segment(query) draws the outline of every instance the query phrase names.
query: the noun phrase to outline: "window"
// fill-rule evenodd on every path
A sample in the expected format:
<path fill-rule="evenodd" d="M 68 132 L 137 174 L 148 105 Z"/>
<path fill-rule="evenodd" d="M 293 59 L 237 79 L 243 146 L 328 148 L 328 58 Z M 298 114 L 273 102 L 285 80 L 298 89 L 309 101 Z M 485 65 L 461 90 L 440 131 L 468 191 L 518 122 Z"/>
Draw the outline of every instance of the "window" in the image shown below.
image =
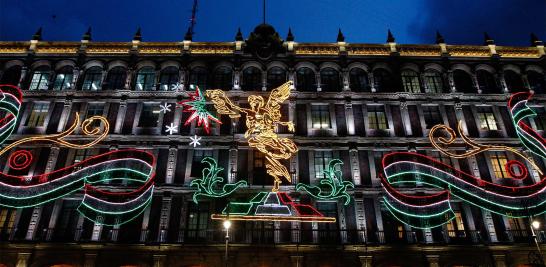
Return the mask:
<path fill-rule="evenodd" d="M 179 82 L 179 73 L 177 68 L 172 66 L 161 70 L 160 75 L 160 82 L 159 89 L 163 91 L 173 91 L 177 89 Z"/>
<path fill-rule="evenodd" d="M 539 130 L 543 131 L 546 130 L 546 113 L 543 107 L 541 107 L 533 109 L 536 113 L 537 114 L 533 119 L 535 123 L 536 129 Z"/>
<path fill-rule="evenodd" d="M 402 79 L 403 87 L 406 92 L 416 93 L 420 93 L 421 91 L 419 81 L 419 77 L 417 72 L 410 70 L 406 70 L 402 71 Z"/>
<path fill-rule="evenodd" d="M 243 72 L 242 87 L 244 91 L 248 91 L 261 90 L 262 86 L 262 74 L 260 70 L 258 68 L 254 67 L 249 67 L 243 70 Z"/>
<path fill-rule="evenodd" d="M 333 158 L 332 151 L 314 151 L 314 165 L 315 177 L 316 179 L 320 179 L 325 177 L 324 172 L 327 168 L 330 161 Z"/>
<path fill-rule="evenodd" d="M 325 68 L 320 71 L 321 83 L 321 87 L 323 91 L 328 92 L 336 92 L 340 91 L 341 86 L 340 81 L 340 76 L 338 71 L 332 68 Z"/>
<path fill-rule="evenodd" d="M 523 82 L 521 76 L 517 73 L 513 71 L 509 70 L 508 70 L 504 72 L 504 76 L 509 92 L 519 92 L 526 91 L 526 89 L 523 84 Z"/>
<path fill-rule="evenodd" d="M 367 72 L 360 68 L 352 68 L 349 73 L 350 86 L 351 90 L 358 92 L 360 92 L 369 91 L 368 84 L 368 77 Z"/>
<path fill-rule="evenodd" d="M 46 66 L 41 66 L 34 71 L 29 89 L 30 90 L 47 90 L 49 85 L 50 69 Z"/>
<path fill-rule="evenodd" d="M 136 82 L 136 90 L 140 90 L 149 91 L 154 90 L 155 82 L 155 72 L 153 68 L 151 67 L 142 67 L 138 72 Z"/>
<path fill-rule="evenodd" d="M 480 124 L 480 129 L 483 130 L 498 130 L 498 127 L 492 110 L 491 107 L 483 107 L 478 110 L 478 116 Z"/>
<path fill-rule="evenodd" d="M 478 70 L 476 73 L 477 77 L 478 85 L 482 93 L 498 93 L 498 88 L 494 77 L 493 74 L 485 70 Z"/>
<path fill-rule="evenodd" d="M 215 89 L 229 90 L 232 89 L 233 85 L 233 73 L 231 68 L 223 66 L 218 68 L 214 71 L 214 76 L 213 80 Z"/>
<path fill-rule="evenodd" d="M 443 122 L 440 111 L 438 106 L 431 106 L 425 105 L 427 106 L 422 106 L 422 108 L 424 119 L 426 125 L 426 129 L 430 129 L 434 126 L 438 124 L 442 124 Z"/>
<path fill-rule="evenodd" d="M 207 70 L 203 67 L 194 67 L 190 72 L 190 85 L 194 85 L 198 86 L 201 90 L 205 90 L 208 89 L 209 84 L 208 83 L 209 75 Z"/>
<path fill-rule="evenodd" d="M 296 76 L 296 88 L 298 91 L 311 92 L 316 91 L 316 79 L 314 71 L 309 68 L 305 67 L 304 67 L 297 69 Z"/>
<path fill-rule="evenodd" d="M 197 149 L 199 150 L 194 150 L 193 153 L 192 163 L 190 176 L 193 177 L 200 177 L 202 173 L 201 174 L 203 164 L 201 162 L 203 158 L 208 157 L 213 157 L 213 150 L 201 150 Z"/>
<path fill-rule="evenodd" d="M 443 80 L 441 74 L 437 71 L 431 70 L 433 71 L 427 71 L 424 76 L 425 82 L 427 86 L 426 87 L 426 93 L 442 93 L 444 89 L 443 88 Z"/>
<path fill-rule="evenodd" d="M 258 150 L 253 150 L 253 184 L 256 185 L 271 185 L 272 183 L 272 178 L 267 174 L 267 170 L 265 167 L 266 162 L 265 159 L 264 154 Z"/>
<path fill-rule="evenodd" d="M 324 243 L 330 243 L 337 242 L 339 238 L 339 234 L 338 227 L 337 223 L 318 223 L 319 237 L 319 242 Z M 327 217 L 333 217 L 337 219 L 337 210 L 338 210 L 336 202 L 317 202 L 317 210 Z"/>
<path fill-rule="evenodd" d="M 25 125 L 25 126 L 34 127 L 40 127 L 44 126 L 44 122 L 49 110 L 49 103 L 34 103 L 34 104 L 32 108 L 31 113 Z"/>
<path fill-rule="evenodd" d="M 367 112 L 368 118 L 369 128 L 375 130 L 384 130 L 389 128 L 387 122 L 387 120 L 384 106 L 382 105 L 371 105 L 367 107 Z"/>
<path fill-rule="evenodd" d="M 106 81 L 106 88 L 110 90 L 123 89 L 125 89 L 126 75 L 127 77 L 126 69 L 123 67 L 119 66 L 111 69 L 108 73 Z"/>
<path fill-rule="evenodd" d="M 73 77 L 73 71 L 72 67 L 68 66 L 65 66 L 57 72 L 54 83 L 53 88 L 53 90 L 66 90 L 71 88 Z"/>
<path fill-rule="evenodd" d="M 84 118 L 90 118 L 94 116 L 101 116 L 103 115 L 104 105 L 101 103 L 89 103 L 88 105 L 86 117 Z M 99 127 L 101 122 L 98 120 L 93 120 L 92 124 L 89 126 L 95 127 Z"/>
<path fill-rule="evenodd" d="M 543 75 L 535 71 L 529 71 L 527 75 L 528 81 L 531 88 L 537 94 L 544 94 L 546 89 L 546 81 Z"/>
<path fill-rule="evenodd" d="M 459 211 L 454 211 L 455 217 L 456 218 L 452 219 L 448 224 L 447 222 L 447 228 L 449 237 L 462 237 L 465 235 L 464 232 L 465 231 L 464 222 L 462 217 L 462 213 Z"/>
<path fill-rule="evenodd" d="M 2 76 L 1 77 L 0 84 L 18 85 L 21 74 L 21 66 L 13 66 L 6 70 Z"/>
<path fill-rule="evenodd" d="M 10 233 L 14 226 L 15 216 L 16 210 L 14 209 L 9 209 L 3 208 L 1 209 L 0 210 L 0 231 L 3 233 Z"/>
<path fill-rule="evenodd" d="M 160 111 L 159 109 L 159 105 L 150 103 L 144 103 L 142 109 L 139 120 L 138 127 L 156 127 L 158 123 L 159 115 Z"/>
<path fill-rule="evenodd" d="M 279 67 L 273 67 L 269 69 L 267 73 L 267 77 L 268 89 L 271 90 L 278 87 L 279 86 L 286 82 L 286 72 L 283 68 Z"/>
<path fill-rule="evenodd" d="M 503 152 L 492 152 L 490 156 L 491 166 L 492 164 L 494 174 L 496 178 L 510 178 L 510 176 L 508 172 L 505 167 L 507 160 L 506 154 Z"/>
<path fill-rule="evenodd" d="M 197 205 L 192 202 L 189 205 L 188 217 L 187 220 L 188 224 L 187 234 L 187 238 L 195 240 L 198 239 L 205 239 L 207 235 L 208 225 L 210 215 L 209 214 L 209 206 L 207 202 L 202 202 Z"/>
<path fill-rule="evenodd" d="M 383 69 L 377 69 L 373 71 L 374 83 L 374 85 L 376 89 L 376 91 L 381 92 L 393 92 L 395 91 L 394 84 L 393 86 L 391 75 L 387 70 Z"/>
<path fill-rule="evenodd" d="M 432 151 L 431 154 L 432 158 L 433 158 L 449 166 L 453 166 L 451 157 L 446 156 L 445 154 L 441 153 L 438 151 Z"/>
<path fill-rule="evenodd" d="M 82 90 L 97 90 L 101 87 L 102 77 L 102 72 L 100 67 L 96 66 L 88 69 L 85 74 L 84 81 L 82 85 Z"/>
<path fill-rule="evenodd" d="M 81 162 L 85 160 L 98 154 L 96 149 L 76 149 L 75 152 L 74 156 L 74 160 L 73 164 L 76 164 Z M 77 167 L 76 169 L 81 169 L 81 167 Z"/>
<path fill-rule="evenodd" d="M 475 91 L 473 88 L 473 84 L 470 75 L 466 72 L 462 70 L 454 70 L 453 73 L 453 77 L 455 85 L 455 87 L 459 92 L 470 93 L 475 93 Z"/>
<path fill-rule="evenodd" d="M 316 129 L 327 129 L 331 128 L 330 114 L 329 107 L 328 105 L 312 105 L 311 107 L 312 123 L 312 127 Z"/>

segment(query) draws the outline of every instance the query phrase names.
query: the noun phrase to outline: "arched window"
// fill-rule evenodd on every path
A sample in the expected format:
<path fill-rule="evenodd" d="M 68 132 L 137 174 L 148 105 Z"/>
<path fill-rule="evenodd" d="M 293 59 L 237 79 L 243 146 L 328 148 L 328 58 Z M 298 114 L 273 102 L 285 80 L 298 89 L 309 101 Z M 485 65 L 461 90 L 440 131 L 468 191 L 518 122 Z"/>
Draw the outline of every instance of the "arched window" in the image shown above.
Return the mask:
<path fill-rule="evenodd" d="M 166 91 L 172 91 L 176 90 L 179 84 L 179 72 L 177 67 L 171 66 L 170 67 L 164 68 L 160 73 L 160 79 L 159 90 Z"/>
<path fill-rule="evenodd" d="M 339 92 L 341 88 L 341 83 L 340 76 L 338 71 L 332 68 L 325 68 L 320 71 L 321 83 L 321 85 L 322 91 L 329 92 Z"/>
<path fill-rule="evenodd" d="M 314 71 L 311 69 L 306 67 L 302 67 L 297 70 L 296 75 L 296 89 L 299 91 L 311 92 L 316 91 L 316 77 Z"/>
<path fill-rule="evenodd" d="M 1 84 L 8 84 L 17 86 L 19 82 L 21 75 L 21 66 L 12 66 L 4 72 L 3 76 L 2 74 Z"/>
<path fill-rule="evenodd" d="M 85 72 L 85 75 L 84 80 L 82 86 L 82 90 L 97 90 L 101 87 L 102 77 L 102 71 L 101 67 L 95 66 L 90 68 Z"/>
<path fill-rule="evenodd" d="M 194 85 L 198 86 L 201 90 L 205 90 L 208 89 L 209 83 L 208 70 L 203 67 L 196 67 L 190 70 L 190 85 Z"/>
<path fill-rule="evenodd" d="M 508 88 L 509 92 L 519 92 L 526 91 L 526 89 L 523 84 L 523 82 L 520 75 L 517 73 L 511 70 L 506 70 L 504 73 L 506 84 Z"/>
<path fill-rule="evenodd" d="M 155 72 L 153 67 L 142 67 L 138 72 L 136 81 L 135 90 L 140 90 L 149 91 L 154 90 L 155 82 Z"/>
<path fill-rule="evenodd" d="M 360 68 L 352 68 L 349 73 L 350 86 L 351 90 L 358 92 L 370 91 L 369 90 L 369 84 L 367 72 Z"/>
<path fill-rule="evenodd" d="M 439 72 L 435 70 L 428 70 L 427 72 L 426 70 L 424 77 L 426 85 L 426 93 L 442 93 L 444 90 L 444 86 L 442 77 L 440 72 Z"/>
<path fill-rule="evenodd" d="M 401 74 L 402 80 L 402 84 L 405 92 L 416 93 L 420 93 L 421 91 L 418 73 L 412 70 L 403 70 Z"/>
<path fill-rule="evenodd" d="M 267 84 L 268 90 L 272 90 L 272 89 L 276 88 L 286 82 L 287 78 L 287 76 L 286 72 L 283 68 L 279 67 L 273 67 L 268 70 L 267 75 Z"/>
<path fill-rule="evenodd" d="M 392 78 L 391 74 L 387 70 L 380 68 L 377 69 L 373 71 L 374 83 L 377 92 L 394 92 L 396 91 Z"/>
<path fill-rule="evenodd" d="M 127 72 L 125 68 L 121 66 L 118 66 L 113 68 L 108 72 L 105 86 L 104 87 L 109 90 L 115 90 L 124 89 L 127 75 Z"/>
<path fill-rule="evenodd" d="M 453 70 L 453 77 L 455 85 L 457 91 L 465 93 L 475 93 L 470 75 L 466 72 L 462 70 Z"/>
<path fill-rule="evenodd" d="M 478 84 L 479 87 L 482 92 L 482 93 L 489 94 L 496 93 L 500 93 L 495 78 L 493 74 L 485 70 L 478 70 L 476 73 Z"/>
<path fill-rule="evenodd" d="M 531 88 L 534 92 L 536 94 L 544 94 L 546 90 L 546 83 L 545 76 L 535 71 L 529 71 L 527 74 L 527 78 L 529 82 L 529 84 Z"/>
<path fill-rule="evenodd" d="M 225 90 L 230 90 L 233 86 L 233 72 L 231 68 L 229 67 L 223 66 L 216 69 L 215 70 L 213 76 L 214 88 Z"/>
<path fill-rule="evenodd" d="M 49 86 L 50 68 L 47 66 L 41 66 L 34 70 L 29 88 L 29 90 L 47 90 Z"/>
<path fill-rule="evenodd" d="M 261 90 L 262 86 L 262 74 L 260 70 L 258 68 L 254 67 L 248 67 L 243 70 L 242 89 L 245 91 Z"/>
<path fill-rule="evenodd" d="M 69 66 L 64 66 L 58 71 L 57 71 L 53 87 L 53 90 L 65 90 L 70 89 L 72 84 L 73 78 L 73 67 Z"/>

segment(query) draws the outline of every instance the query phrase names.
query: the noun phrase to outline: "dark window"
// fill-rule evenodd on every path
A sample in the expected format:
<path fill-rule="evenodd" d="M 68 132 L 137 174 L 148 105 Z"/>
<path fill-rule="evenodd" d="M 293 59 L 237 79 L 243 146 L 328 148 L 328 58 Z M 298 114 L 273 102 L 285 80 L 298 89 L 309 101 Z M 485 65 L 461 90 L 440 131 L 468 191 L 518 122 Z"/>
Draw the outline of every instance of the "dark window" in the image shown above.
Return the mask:
<path fill-rule="evenodd" d="M 126 78 L 127 72 L 125 68 L 120 66 L 111 69 L 108 73 L 106 82 L 105 87 L 109 90 L 124 89 L 125 87 Z"/>
<path fill-rule="evenodd" d="M 349 73 L 350 85 L 351 90 L 358 92 L 360 92 L 369 91 L 368 78 L 367 72 L 360 68 L 352 68 Z"/>
<path fill-rule="evenodd" d="M 166 91 L 173 91 L 177 89 L 179 84 L 179 72 L 177 68 L 172 66 L 161 70 L 160 75 L 160 79 L 159 90 Z"/>
<path fill-rule="evenodd" d="M 545 77 L 544 75 L 534 71 L 529 71 L 527 74 L 528 81 L 531 88 L 534 92 L 536 94 L 544 94 L 546 90 L 546 82 Z"/>
<path fill-rule="evenodd" d="M 263 153 L 257 150 L 253 150 L 253 184 L 256 185 L 269 185 L 273 184 L 273 179 L 267 173 L 266 166 L 265 168 L 266 163 L 265 158 Z"/>
<path fill-rule="evenodd" d="M 255 67 L 249 67 L 243 70 L 243 72 L 242 87 L 244 91 L 261 91 L 262 85 L 262 74 L 261 70 Z"/>
<path fill-rule="evenodd" d="M 102 116 L 104 111 L 104 104 L 102 103 L 90 103 L 88 104 L 87 113 L 85 119 L 90 118 L 94 116 Z M 93 120 L 91 125 L 89 126 L 94 127 L 99 127 L 101 124 L 102 123 L 98 120 Z"/>
<path fill-rule="evenodd" d="M 65 66 L 58 71 L 56 75 L 53 87 L 53 90 L 65 90 L 70 89 L 72 84 L 73 78 L 73 68 L 70 66 Z"/>
<path fill-rule="evenodd" d="M 298 91 L 311 92 L 316 91 L 316 79 L 314 71 L 309 68 L 303 67 L 304 68 L 299 68 L 296 73 L 296 87 Z"/>
<path fill-rule="evenodd" d="M 453 71 L 453 77 L 455 85 L 457 91 L 465 93 L 475 93 L 473 86 L 472 80 L 469 74 L 466 72 L 462 70 L 457 70 Z"/>
<path fill-rule="evenodd" d="M 82 90 L 92 90 L 94 91 L 99 90 L 100 86 L 101 88 L 102 76 L 102 70 L 100 67 L 96 66 L 90 68 L 85 72 L 84 79 L 82 86 Z"/>
<path fill-rule="evenodd" d="M 137 90 L 150 91 L 155 89 L 155 72 L 153 68 L 151 67 L 142 67 L 138 72 L 136 81 L 135 90 Z"/>
<path fill-rule="evenodd" d="M 339 233 L 337 223 L 319 223 L 319 242 L 324 243 L 335 243 L 339 242 Z M 337 202 L 317 202 L 317 208 L 324 216 L 337 218 Z"/>
<path fill-rule="evenodd" d="M 286 82 L 286 72 L 283 68 L 279 67 L 273 67 L 268 70 L 267 75 L 267 79 L 268 89 L 271 90 L 278 87 L 279 86 Z"/>
<path fill-rule="evenodd" d="M 190 85 L 194 85 L 198 86 L 201 90 L 204 90 L 209 89 L 209 75 L 207 70 L 203 67 L 195 67 L 197 68 L 193 68 L 190 72 Z"/>
<path fill-rule="evenodd" d="M 148 103 L 144 103 L 142 109 L 139 120 L 138 127 L 156 127 L 158 123 L 159 115 L 160 111 L 159 110 L 159 105 L 157 104 Z"/>
<path fill-rule="evenodd" d="M 426 85 L 426 93 L 442 93 L 444 90 L 443 85 L 443 81 L 441 73 L 437 71 L 433 70 L 430 70 L 426 72 L 424 76 Z"/>
<path fill-rule="evenodd" d="M 520 75 L 514 71 L 508 70 L 504 72 L 504 76 L 509 92 L 519 92 L 526 91 L 526 89 L 523 84 L 523 82 Z"/>
<path fill-rule="evenodd" d="M 220 67 L 215 70 L 213 75 L 214 75 L 213 81 L 214 83 L 213 87 L 216 89 L 229 90 L 233 87 L 233 73 L 231 68 L 227 67 L 223 66 L 225 67 Z"/>
<path fill-rule="evenodd" d="M 485 70 L 478 70 L 476 73 L 479 87 L 483 94 L 484 93 L 499 93 L 498 87 L 493 74 Z"/>
<path fill-rule="evenodd" d="M 376 91 L 381 92 L 392 92 L 396 91 L 393 84 L 391 75 L 387 70 L 383 69 L 375 69 L 373 73 L 374 81 L 374 85 L 376 89 Z"/>
<path fill-rule="evenodd" d="M 425 123 L 426 129 L 430 129 L 434 126 L 439 124 L 443 124 L 443 122 L 440 111 L 438 106 L 422 106 L 422 109 Z"/>
<path fill-rule="evenodd" d="M 330 114 L 329 105 L 312 105 L 311 108 L 312 124 L 312 128 L 317 129 L 327 129 L 331 128 Z"/>
<path fill-rule="evenodd" d="M 420 85 L 419 76 L 417 72 L 410 70 L 405 70 L 403 71 L 402 72 L 402 84 L 405 92 L 415 93 L 419 93 L 421 92 Z"/>
<path fill-rule="evenodd" d="M 198 149 L 193 151 L 193 154 L 190 177 L 201 177 L 202 173 L 202 169 L 205 165 L 201 162 L 203 158 L 208 157 L 213 157 L 213 150 L 202 150 Z"/>
<path fill-rule="evenodd" d="M 321 85 L 322 91 L 329 92 L 336 92 L 340 91 L 341 86 L 340 81 L 340 76 L 338 71 L 332 68 L 325 68 L 320 71 L 321 83 Z"/>
<path fill-rule="evenodd" d="M 324 173 L 327 169 L 329 163 L 333 158 L 332 151 L 314 151 L 314 161 L 315 177 L 316 179 L 320 179 L 325 177 Z"/>
<path fill-rule="evenodd" d="M 41 66 L 36 69 L 33 73 L 31 80 L 30 87 L 29 85 L 29 90 L 47 90 L 49 85 L 50 69 L 49 67 L 45 66 Z"/>
<path fill-rule="evenodd" d="M 206 240 L 208 231 L 209 217 L 210 217 L 209 212 L 209 205 L 205 202 L 198 205 L 192 202 L 189 202 L 189 208 L 187 222 L 188 227 L 187 228 L 187 237 L 189 240 L 198 241 Z"/>
<path fill-rule="evenodd" d="M 21 74 L 21 67 L 19 66 L 13 66 L 6 70 L 2 76 L 0 84 L 7 84 L 14 85 L 18 85 Z"/>

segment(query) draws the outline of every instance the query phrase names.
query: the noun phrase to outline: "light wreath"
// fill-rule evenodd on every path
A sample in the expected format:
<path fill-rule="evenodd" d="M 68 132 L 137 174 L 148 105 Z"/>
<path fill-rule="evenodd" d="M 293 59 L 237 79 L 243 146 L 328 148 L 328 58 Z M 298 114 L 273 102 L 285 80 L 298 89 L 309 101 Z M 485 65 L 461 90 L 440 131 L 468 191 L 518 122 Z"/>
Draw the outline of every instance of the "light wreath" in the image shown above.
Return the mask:
<path fill-rule="evenodd" d="M 527 186 L 506 186 L 489 182 L 454 168 L 439 161 L 421 154 L 408 152 L 396 152 L 385 155 L 382 160 L 383 172 L 381 181 L 385 194 L 383 198 L 385 205 L 392 215 L 404 223 L 417 228 L 432 228 L 443 224 L 452 220 L 455 216 L 450 203 L 452 197 L 497 214 L 510 217 L 524 217 L 535 216 L 546 212 L 546 179 L 542 175 L 543 171 L 538 168 L 532 157 L 527 156 L 515 148 L 504 146 L 479 144 L 463 134 L 461 123 L 459 121 L 458 132 L 464 142 L 469 148 L 466 152 L 459 154 L 449 151 L 447 147 L 455 142 L 455 131 L 445 125 L 436 125 L 431 130 L 429 136 L 432 145 L 441 153 L 453 158 L 465 158 L 486 151 L 497 150 L 513 152 L 542 176 L 541 181 Z M 538 134 L 522 120 L 536 115 L 527 105 L 527 101 L 532 95 L 528 93 L 517 93 L 512 96 L 508 103 L 512 120 L 522 144 L 534 154 L 546 160 L 546 141 Z M 395 186 L 400 184 L 422 184 L 441 189 L 439 193 L 431 195 L 419 196 L 404 193 Z M 506 162 L 505 167 L 512 179 L 531 179 L 526 164 L 516 160 Z M 440 135 L 441 131 L 448 135 Z"/>
<path fill-rule="evenodd" d="M 78 209 L 83 216 L 99 224 L 108 225 L 117 225 L 125 223 L 142 213 L 151 201 L 154 187 L 153 183 L 155 159 L 150 153 L 138 150 L 119 150 L 101 154 L 66 167 L 36 176 L 19 176 L 0 173 L 0 206 L 12 208 L 23 208 L 37 206 L 71 194 L 75 194 L 83 189 L 84 194 Z M 55 134 L 29 137 L 14 141 L 0 151 L 0 155 L 4 154 L 22 144 L 30 142 L 48 142 L 75 149 L 86 149 L 94 146 L 106 137 L 109 130 L 108 120 L 101 116 L 94 116 L 86 119 L 80 124 L 79 114 L 75 113 L 75 122 L 65 131 Z M 17 122 L 22 100 L 22 95 L 18 87 L 8 85 L 0 85 L 0 109 L 6 113 L 5 117 L 0 120 L 0 144 L 4 143 L 10 136 Z M 22 170 L 27 169 L 32 161 L 32 153 L 26 150 L 20 150 L 11 154 L 7 161 L 11 169 Z M 115 192 L 103 190 L 97 185 L 113 180 L 120 180 L 136 184 L 137 188 L 123 188 L 126 186 L 115 186 Z M 74 143 L 66 140 L 77 128 L 81 128 L 82 134 L 94 138 L 90 141 Z M 97 120 L 101 122 L 102 126 L 93 127 L 93 123 Z"/>

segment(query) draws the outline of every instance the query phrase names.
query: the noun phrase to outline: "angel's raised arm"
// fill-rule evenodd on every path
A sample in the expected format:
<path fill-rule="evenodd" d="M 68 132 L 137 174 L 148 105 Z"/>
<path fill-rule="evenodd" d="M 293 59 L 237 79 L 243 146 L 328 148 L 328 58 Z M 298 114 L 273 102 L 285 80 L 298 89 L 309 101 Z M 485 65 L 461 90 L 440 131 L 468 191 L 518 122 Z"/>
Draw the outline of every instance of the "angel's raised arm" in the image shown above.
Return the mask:
<path fill-rule="evenodd" d="M 218 113 L 221 114 L 227 115 L 231 118 L 236 118 L 240 117 L 240 112 L 247 113 L 248 110 L 240 107 L 232 103 L 230 99 L 226 95 L 224 91 L 216 89 L 217 90 L 207 90 L 206 95 L 213 103 Z"/>

